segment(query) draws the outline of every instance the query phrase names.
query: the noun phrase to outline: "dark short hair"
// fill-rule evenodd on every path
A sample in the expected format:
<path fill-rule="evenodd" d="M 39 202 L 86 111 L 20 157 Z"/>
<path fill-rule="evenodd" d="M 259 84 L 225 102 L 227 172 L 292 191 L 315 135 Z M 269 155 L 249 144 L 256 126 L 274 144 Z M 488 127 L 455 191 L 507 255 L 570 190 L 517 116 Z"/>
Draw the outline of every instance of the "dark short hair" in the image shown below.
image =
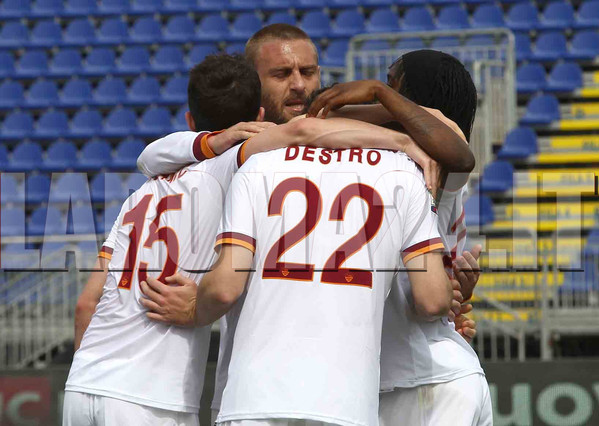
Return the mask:
<path fill-rule="evenodd" d="M 293 25 L 281 23 L 277 23 L 275 24 L 267 25 L 255 33 L 247 42 L 245 48 L 245 55 L 250 62 L 255 65 L 260 46 L 265 42 L 273 40 L 305 40 L 314 45 L 309 36 L 301 29 Z M 316 47 L 314 47 L 316 56 L 318 56 Z"/>
<path fill-rule="evenodd" d="M 242 55 L 234 55 L 221 54 L 207 56 L 202 62 L 191 69 L 189 77 L 188 90 L 188 106 L 198 131 L 203 130 L 215 131 L 225 129 L 239 122 L 246 121 L 254 121 L 258 115 L 261 102 L 261 86 L 258 74 L 253 67 Z"/>

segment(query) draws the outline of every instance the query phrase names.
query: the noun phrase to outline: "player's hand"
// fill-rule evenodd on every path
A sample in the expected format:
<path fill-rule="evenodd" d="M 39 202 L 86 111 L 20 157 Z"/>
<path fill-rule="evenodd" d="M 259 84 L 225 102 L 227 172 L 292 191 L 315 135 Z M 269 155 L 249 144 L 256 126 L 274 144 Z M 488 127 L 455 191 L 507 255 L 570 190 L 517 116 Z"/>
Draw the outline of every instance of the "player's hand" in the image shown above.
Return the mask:
<path fill-rule="evenodd" d="M 476 328 L 477 326 L 475 321 L 465 316 L 465 314 L 472 311 L 472 304 L 463 304 L 462 307 L 461 314 L 455 318 L 454 322 L 456 331 L 470 344 L 477 333 Z"/>
<path fill-rule="evenodd" d="M 320 94 L 312 103 L 307 113 L 307 117 L 317 117 L 326 118 L 329 111 L 338 109 L 346 105 L 370 103 L 376 100 L 376 92 L 377 88 L 384 84 L 377 80 L 361 80 L 337 84 Z M 322 115 L 318 114 L 322 109 Z"/>
<path fill-rule="evenodd" d="M 215 154 L 220 155 L 241 140 L 245 140 L 250 138 L 268 128 L 275 126 L 275 123 L 261 121 L 263 122 L 241 122 L 216 135 L 210 137 L 208 141 L 211 149 Z"/>
<path fill-rule="evenodd" d="M 176 274 L 165 279 L 169 285 L 163 283 L 152 277 L 148 277 L 147 280 L 140 283 L 141 288 L 147 298 L 142 297 L 139 301 L 142 305 L 148 309 L 147 317 L 156 321 L 173 325 L 184 326 L 190 327 L 195 326 L 197 289 L 196 284 L 192 279 Z"/>
<path fill-rule="evenodd" d="M 475 287 L 480 276 L 480 268 L 478 262 L 482 248 L 481 244 L 476 244 L 472 250 L 472 252 L 466 251 L 463 252 L 462 256 L 457 257 L 453 264 L 453 269 L 454 275 L 461 285 L 462 294 L 465 301 L 469 300 L 472 296 Z"/>
<path fill-rule="evenodd" d="M 442 167 L 419 147 L 412 139 L 411 142 L 405 147 L 404 152 L 422 168 L 427 187 L 433 196 L 433 198 L 436 198 L 438 187 L 439 189 L 442 170 Z"/>
<path fill-rule="evenodd" d="M 451 303 L 451 308 L 448 314 L 449 320 L 454 321 L 456 317 L 460 315 L 463 299 L 460 287 L 460 283 L 456 280 L 450 279 L 453 290 L 453 297 Z"/>

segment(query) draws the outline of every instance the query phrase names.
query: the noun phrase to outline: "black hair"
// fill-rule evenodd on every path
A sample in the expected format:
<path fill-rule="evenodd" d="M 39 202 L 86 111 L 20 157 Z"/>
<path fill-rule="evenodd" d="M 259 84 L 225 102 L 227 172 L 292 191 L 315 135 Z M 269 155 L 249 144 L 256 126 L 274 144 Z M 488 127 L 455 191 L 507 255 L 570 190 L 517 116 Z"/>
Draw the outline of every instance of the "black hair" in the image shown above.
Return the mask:
<path fill-rule="evenodd" d="M 202 62 L 191 69 L 189 77 L 188 92 L 188 106 L 198 131 L 203 130 L 216 131 L 225 129 L 241 121 L 255 121 L 258 114 L 261 102 L 261 86 L 259 77 L 253 66 L 241 55 L 234 55 L 220 54 L 207 56 Z"/>

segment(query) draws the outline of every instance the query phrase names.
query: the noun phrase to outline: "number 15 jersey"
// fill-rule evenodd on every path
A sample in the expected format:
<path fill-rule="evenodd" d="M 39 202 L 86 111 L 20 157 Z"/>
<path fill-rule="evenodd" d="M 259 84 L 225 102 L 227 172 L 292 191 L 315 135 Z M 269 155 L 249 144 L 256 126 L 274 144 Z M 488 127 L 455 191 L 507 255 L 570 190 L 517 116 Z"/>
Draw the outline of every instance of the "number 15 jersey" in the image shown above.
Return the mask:
<path fill-rule="evenodd" d="M 292 147 L 252 156 L 236 175 L 229 190 L 217 244 L 237 244 L 255 252 L 253 269 L 235 332 L 230 363 L 218 421 L 270 418 L 290 418 L 309 419 L 341 425 L 377 425 L 380 339 L 384 302 L 394 275 L 402 263 L 417 255 L 442 248 L 431 198 L 426 190 L 421 173 L 406 155 L 374 150 L 335 150 Z"/>

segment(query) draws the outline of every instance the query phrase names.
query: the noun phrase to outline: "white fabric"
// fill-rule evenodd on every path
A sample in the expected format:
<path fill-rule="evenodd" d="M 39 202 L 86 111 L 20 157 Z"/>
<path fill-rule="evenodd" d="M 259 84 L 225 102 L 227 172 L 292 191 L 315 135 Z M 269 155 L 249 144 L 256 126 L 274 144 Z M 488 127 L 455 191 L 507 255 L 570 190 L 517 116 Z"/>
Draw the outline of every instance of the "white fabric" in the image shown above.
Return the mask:
<path fill-rule="evenodd" d="M 431 198 L 424 185 L 422 174 L 407 156 L 383 151 L 363 150 L 345 150 L 337 152 L 302 147 L 277 150 L 252 156 L 234 177 L 228 195 L 220 232 L 241 234 L 245 240 L 257 239 L 254 264 L 235 333 L 227 380 L 218 421 L 269 418 L 300 418 L 346 425 L 372 426 L 377 422 L 380 340 L 384 300 L 389 290 L 394 273 L 400 265 L 399 252 L 418 244 L 438 240 L 437 217 L 431 210 Z M 271 195 L 276 187 L 285 188 L 291 178 L 304 183 L 300 188 L 310 187 L 303 178 L 307 178 L 318 187 L 319 194 L 312 194 L 310 205 L 315 206 L 321 198 L 321 213 L 313 231 L 286 251 L 279 261 L 314 265 L 315 271 L 312 279 L 262 278 L 266 255 L 282 236 L 296 226 L 306 214 L 306 196 L 298 191 L 279 191 L 279 202 Z M 376 216 L 378 204 L 371 208 L 359 197 L 347 197 L 344 220 L 332 220 L 328 217 L 343 209 L 332 204 L 343 188 L 364 184 L 361 190 L 366 195 L 373 187 L 383 200 L 382 220 L 369 243 L 351 251 L 342 267 L 354 270 L 342 275 L 338 284 L 324 284 L 322 270 L 328 258 L 343 244 L 359 233 L 365 241 L 362 231 L 370 211 Z M 372 288 L 361 286 L 356 269 L 376 270 L 372 275 Z M 268 214 L 269 198 L 272 205 L 282 205 L 282 214 Z M 379 155 L 381 161 L 371 166 L 366 159 L 374 160 Z M 329 164 L 322 164 L 327 155 Z"/>
<path fill-rule="evenodd" d="M 483 374 L 473 374 L 446 383 L 423 385 L 416 388 L 398 389 L 380 394 L 379 421 L 379 426 L 395 426 L 399 425 L 422 426 L 439 426 L 443 425 L 460 426 L 493 426 L 492 406 L 487 383 Z"/>
<path fill-rule="evenodd" d="M 158 425 L 165 426 L 199 426 L 199 418 L 198 413 L 184 413 L 140 405 L 117 399 L 77 392 L 66 391 L 64 396 L 63 411 L 63 426 L 154 426 Z"/>
<path fill-rule="evenodd" d="M 419 318 L 414 311 L 411 287 L 406 273 L 400 273 L 395 281 L 385 306 L 382 339 L 381 358 L 381 390 L 386 391 L 397 387 L 408 388 L 426 384 L 446 382 L 475 373 L 484 374 L 477 356 L 471 347 L 455 329 L 454 323 L 445 318 L 431 322 Z M 465 227 L 463 220 L 458 226 L 453 226 L 462 215 L 464 190 L 454 192 L 444 192 L 438 207 L 439 221 L 439 231 L 448 251 L 454 248 L 458 256 L 462 253 L 465 241 L 465 237 L 458 241 L 458 233 L 464 235 Z"/>
<path fill-rule="evenodd" d="M 237 148 L 233 148 L 217 158 L 193 165 L 170 177 L 149 180 L 126 201 L 118 220 L 119 224 L 115 239 L 109 238 L 106 245 L 115 244 L 103 294 L 81 343 L 81 348 L 76 352 L 66 385 L 66 390 L 76 391 L 122 399 L 140 404 L 171 410 L 198 413 L 209 346 L 210 327 L 185 328 L 165 325 L 146 318 L 146 309 L 138 302 L 143 295 L 139 286 L 138 273 L 140 262 L 147 262 L 148 275 L 158 277 L 169 255 L 177 265 L 179 272 L 197 282 L 201 279 L 201 271 L 207 270 L 213 262 L 215 256 L 212 246 L 220 220 L 224 196 L 236 167 Z M 131 241 L 132 230 L 131 217 L 125 220 L 124 213 L 139 205 L 146 196 L 151 196 L 138 242 L 138 252 L 129 290 L 117 287 L 128 264 L 126 260 Z M 181 194 L 181 209 L 171 204 L 161 215 L 157 226 L 164 231 L 169 227 L 177 235 L 167 242 L 169 249 L 178 248 L 178 258 L 172 253 L 167 255 L 167 244 L 158 240 L 146 246 L 151 229 L 160 232 L 152 223 L 157 216 L 157 206 L 165 196 Z"/>
<path fill-rule="evenodd" d="M 170 134 L 147 145 L 138 158 L 137 163 L 138 169 L 145 175 L 150 177 L 174 173 L 184 166 L 198 161 L 194 155 L 193 149 L 195 139 L 207 132 L 198 132 L 184 131 Z"/>
<path fill-rule="evenodd" d="M 332 423 L 327 423 L 319 421 L 306 420 L 288 419 L 270 419 L 266 420 L 250 420 L 230 421 L 224 422 L 217 424 L 220 426 L 336 426 Z"/>

